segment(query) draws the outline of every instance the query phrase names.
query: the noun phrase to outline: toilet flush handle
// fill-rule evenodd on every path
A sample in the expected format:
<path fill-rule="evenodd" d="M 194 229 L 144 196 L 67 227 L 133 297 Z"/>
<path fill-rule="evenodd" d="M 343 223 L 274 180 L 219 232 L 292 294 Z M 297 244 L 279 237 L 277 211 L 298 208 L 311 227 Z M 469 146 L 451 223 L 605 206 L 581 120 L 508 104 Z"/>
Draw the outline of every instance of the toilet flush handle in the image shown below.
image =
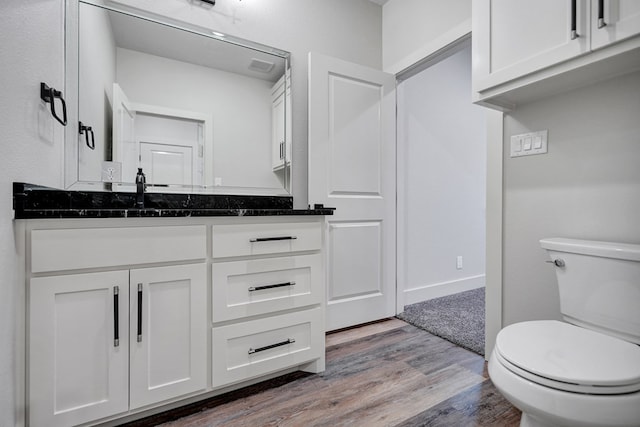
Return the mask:
<path fill-rule="evenodd" d="M 558 259 L 547 261 L 544 262 L 548 263 L 552 263 L 557 267 L 565 267 L 565 261 L 559 258 Z"/>

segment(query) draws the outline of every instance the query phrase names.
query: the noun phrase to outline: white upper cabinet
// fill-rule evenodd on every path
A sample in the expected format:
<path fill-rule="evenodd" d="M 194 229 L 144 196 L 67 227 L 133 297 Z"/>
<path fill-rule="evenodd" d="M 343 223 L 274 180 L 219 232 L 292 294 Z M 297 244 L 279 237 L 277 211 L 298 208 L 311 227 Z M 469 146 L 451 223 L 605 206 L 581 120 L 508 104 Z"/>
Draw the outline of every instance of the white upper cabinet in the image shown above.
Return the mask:
<path fill-rule="evenodd" d="M 593 1 L 591 20 L 592 33 L 591 48 L 594 50 L 608 45 L 613 42 L 620 41 L 640 33 L 640 1 L 636 0 L 612 0 L 602 1 Z"/>
<path fill-rule="evenodd" d="M 292 119 L 291 108 L 291 86 L 290 73 L 287 71 L 277 83 L 272 87 L 272 167 L 274 171 L 279 170 L 290 164 L 291 158 Z"/>
<path fill-rule="evenodd" d="M 546 0 L 531 1 L 527 0 L 484 0 L 479 2 L 477 9 L 479 16 L 473 16 L 477 24 L 473 29 L 473 35 L 478 38 L 478 47 L 481 55 L 476 59 L 474 74 L 474 89 L 480 91 L 584 53 L 588 51 L 587 38 L 581 35 L 586 32 L 588 23 L 584 9 L 585 0 L 579 0 L 575 2 L 578 8 L 576 16 L 576 29 L 577 37 L 571 39 L 572 17 L 572 1 Z"/>
<path fill-rule="evenodd" d="M 481 0 L 473 2 L 473 82 L 474 100 L 501 109 L 512 109 L 519 103 L 525 102 L 627 71 L 640 66 L 640 38 L 636 37 L 640 32 L 640 2 L 632 0 Z M 605 60 L 609 61 L 606 66 L 601 63 Z"/>

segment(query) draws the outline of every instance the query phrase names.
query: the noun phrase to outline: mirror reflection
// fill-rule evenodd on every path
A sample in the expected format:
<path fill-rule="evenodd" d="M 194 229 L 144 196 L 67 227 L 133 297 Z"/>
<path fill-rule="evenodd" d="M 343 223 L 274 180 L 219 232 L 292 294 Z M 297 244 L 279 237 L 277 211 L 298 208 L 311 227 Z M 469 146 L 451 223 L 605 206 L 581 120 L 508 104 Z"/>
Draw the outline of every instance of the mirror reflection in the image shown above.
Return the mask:
<path fill-rule="evenodd" d="M 290 84 L 287 52 L 271 52 L 221 40 L 224 36 L 202 28 L 178 26 L 107 7 L 80 2 L 78 10 L 78 84 L 78 180 L 124 191 L 134 182 L 138 167 L 143 168 L 150 191 L 185 190 L 185 186 L 207 192 L 262 194 L 285 194 L 289 189 L 291 141 Z"/>

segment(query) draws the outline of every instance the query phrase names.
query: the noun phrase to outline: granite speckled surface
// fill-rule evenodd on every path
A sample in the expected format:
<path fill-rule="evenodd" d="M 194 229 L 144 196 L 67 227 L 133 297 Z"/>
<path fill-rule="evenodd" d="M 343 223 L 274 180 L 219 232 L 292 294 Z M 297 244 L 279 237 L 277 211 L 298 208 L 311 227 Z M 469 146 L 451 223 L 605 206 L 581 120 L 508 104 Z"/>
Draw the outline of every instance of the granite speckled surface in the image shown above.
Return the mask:
<path fill-rule="evenodd" d="M 144 193 L 144 208 L 135 208 L 136 194 L 124 192 L 78 191 L 62 190 L 25 183 L 13 183 L 13 205 L 16 219 L 71 218 L 114 218 L 230 216 L 323 215 L 333 215 L 333 208 L 303 209 L 293 209 L 293 198 L 289 196 L 265 196 L 173 193 Z"/>

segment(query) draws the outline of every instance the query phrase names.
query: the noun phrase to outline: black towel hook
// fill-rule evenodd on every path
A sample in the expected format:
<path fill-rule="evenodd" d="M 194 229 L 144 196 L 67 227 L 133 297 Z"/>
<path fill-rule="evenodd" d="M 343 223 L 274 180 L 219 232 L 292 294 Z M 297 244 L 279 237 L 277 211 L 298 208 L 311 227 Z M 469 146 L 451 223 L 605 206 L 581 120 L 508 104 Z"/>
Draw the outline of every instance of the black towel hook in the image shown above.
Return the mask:
<path fill-rule="evenodd" d="M 41 81 L 41 87 L 40 96 L 42 100 L 46 103 L 50 103 L 50 109 L 52 114 L 56 120 L 64 126 L 66 126 L 67 122 L 67 118 L 66 103 L 62 96 L 62 92 L 50 87 L 45 83 Z M 55 98 L 60 99 L 62 104 L 62 108 L 63 118 L 61 119 L 56 112 L 55 103 Z"/>
<path fill-rule="evenodd" d="M 95 148 L 95 136 L 91 126 L 85 126 L 80 120 L 79 125 L 79 133 L 81 136 L 84 132 L 86 145 L 92 150 L 96 149 Z M 89 136 L 89 132 L 91 135 L 91 141 L 90 143 Z"/>

